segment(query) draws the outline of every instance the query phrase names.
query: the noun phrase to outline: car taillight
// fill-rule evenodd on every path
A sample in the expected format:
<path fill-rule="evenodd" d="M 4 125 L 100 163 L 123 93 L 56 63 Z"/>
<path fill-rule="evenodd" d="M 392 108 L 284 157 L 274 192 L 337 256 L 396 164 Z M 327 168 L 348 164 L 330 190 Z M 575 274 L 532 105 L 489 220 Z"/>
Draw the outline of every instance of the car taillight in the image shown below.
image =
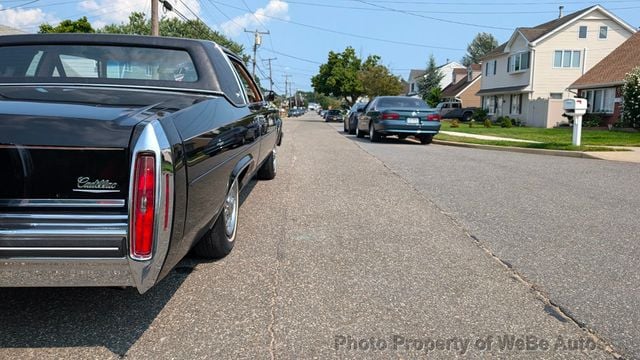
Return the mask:
<path fill-rule="evenodd" d="M 400 115 L 396 113 L 383 113 L 381 117 L 382 120 L 398 120 L 400 117 Z"/>
<path fill-rule="evenodd" d="M 154 232 L 155 208 L 155 179 L 156 181 L 155 156 L 152 154 L 142 153 L 137 156 L 134 169 L 134 179 L 132 203 L 133 207 L 132 212 L 132 227 L 130 245 L 131 258 L 142 260 L 150 259 L 152 255 Z"/>
<path fill-rule="evenodd" d="M 426 120 L 433 121 L 441 121 L 441 116 L 438 114 L 429 114 L 426 119 Z"/>

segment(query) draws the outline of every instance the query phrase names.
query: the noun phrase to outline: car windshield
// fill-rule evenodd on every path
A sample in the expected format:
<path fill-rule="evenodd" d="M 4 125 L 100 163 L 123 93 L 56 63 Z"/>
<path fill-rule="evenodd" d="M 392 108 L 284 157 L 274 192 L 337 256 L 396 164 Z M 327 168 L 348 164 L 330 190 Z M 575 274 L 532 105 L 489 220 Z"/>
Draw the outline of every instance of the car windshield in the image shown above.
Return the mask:
<path fill-rule="evenodd" d="M 405 97 L 391 97 L 387 98 L 381 98 L 379 101 L 377 106 L 381 108 L 406 108 L 427 109 L 428 105 L 421 99 Z"/>
<path fill-rule="evenodd" d="M 121 83 L 125 83 L 129 80 L 141 80 L 183 82 L 196 82 L 198 78 L 194 64 L 188 52 L 180 50 L 144 47 L 89 45 L 31 45 L 27 46 L 10 46 L 0 47 L 0 82 L 8 83 L 15 82 L 72 82 L 77 79 L 94 79 L 97 83 L 102 79 L 115 80 Z"/>
<path fill-rule="evenodd" d="M 337 115 L 341 114 L 341 111 L 339 110 L 329 110 L 328 114 L 333 115 Z"/>

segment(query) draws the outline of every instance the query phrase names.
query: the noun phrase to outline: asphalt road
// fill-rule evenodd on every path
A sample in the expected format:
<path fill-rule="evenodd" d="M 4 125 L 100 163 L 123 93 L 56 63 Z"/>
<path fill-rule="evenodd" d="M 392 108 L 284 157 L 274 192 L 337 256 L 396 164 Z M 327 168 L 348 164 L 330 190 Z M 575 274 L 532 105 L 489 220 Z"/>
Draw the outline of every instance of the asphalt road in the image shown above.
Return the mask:
<path fill-rule="evenodd" d="M 593 269 L 573 261 L 609 257 L 612 241 L 619 247 L 624 241 L 606 234 L 608 242 L 597 249 L 575 234 L 588 233 L 597 238 L 598 228 L 579 228 L 595 220 L 592 211 L 576 227 L 561 231 L 560 223 L 580 217 L 575 209 L 562 201 L 577 194 L 595 201 L 594 194 L 564 189 L 579 164 L 558 160 L 564 167 L 531 155 L 484 152 L 402 142 L 371 144 L 341 134 L 314 115 L 286 120 L 284 145 L 279 150 L 279 173 L 274 181 L 254 182 L 243 193 L 237 246 L 227 258 L 212 263 L 186 258 L 171 275 L 149 292 L 140 296 L 134 289 L 0 289 L 0 359 L 84 358 L 183 359 L 432 358 L 613 358 L 612 351 L 601 339 L 613 341 L 614 351 L 625 347 L 600 326 L 593 335 L 551 303 L 549 299 L 578 314 L 591 308 L 594 313 L 637 302 L 637 286 L 623 290 L 628 297 L 615 304 L 603 302 L 613 296 L 598 289 L 598 299 L 586 291 L 603 285 L 621 291 L 628 284 L 638 284 L 633 269 L 622 269 L 635 254 L 629 246 L 611 251 L 622 257 Z M 611 211 L 626 206 L 633 188 L 599 205 L 602 222 Z M 626 335 L 634 336 L 635 308 L 627 308 Z M 554 195 L 535 193 L 545 186 L 547 177 L 556 179 Z M 612 174 L 592 182 L 607 185 L 618 179 Z M 593 171 L 604 174 L 608 163 L 596 162 Z M 603 186 L 603 197 L 617 195 L 619 190 Z M 591 298 L 590 307 L 574 306 L 579 298 Z M 590 284 L 591 279 L 610 276 L 606 284 Z M 556 228 L 543 222 L 559 213 Z M 638 230 L 631 221 L 617 233 Z M 543 211 L 539 207 L 554 198 L 554 208 Z M 513 174 L 514 168 L 525 169 L 531 160 L 531 171 Z M 554 279 L 565 280 L 565 287 L 558 291 Z M 517 196 L 521 206 L 511 208 Z M 509 348 L 504 339 L 516 340 Z M 615 222 L 633 218 L 631 213 Z"/>
<path fill-rule="evenodd" d="M 378 159 L 469 232 L 485 248 L 514 270 L 581 326 L 590 330 L 612 345 L 619 352 L 630 358 L 640 358 L 640 246 L 637 242 L 640 238 L 640 194 L 637 190 L 640 168 L 637 164 L 437 146 L 420 147 L 391 137 L 381 145 L 347 136 L 357 143 L 359 147 Z M 337 132 L 342 130 L 342 125 L 333 125 Z"/>

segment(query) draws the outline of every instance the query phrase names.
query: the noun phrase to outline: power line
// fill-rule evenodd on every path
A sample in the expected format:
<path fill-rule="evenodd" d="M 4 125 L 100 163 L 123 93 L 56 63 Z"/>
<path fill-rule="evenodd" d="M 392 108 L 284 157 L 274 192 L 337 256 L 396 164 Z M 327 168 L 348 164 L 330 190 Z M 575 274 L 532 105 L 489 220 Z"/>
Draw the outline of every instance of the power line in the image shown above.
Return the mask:
<path fill-rule="evenodd" d="M 377 38 L 369 36 L 350 33 L 335 30 L 307 24 L 297 22 L 268 15 L 262 13 L 262 16 L 269 18 L 303 27 L 310 28 L 321 31 L 368 40 L 370 40 L 408 46 L 435 49 L 457 51 L 464 51 L 467 49 L 445 47 L 441 46 L 429 45 L 413 43 Z M 244 9 L 235 6 L 222 3 L 214 0 L 209 0 L 220 5 L 244 11 Z"/>
<path fill-rule="evenodd" d="M 485 28 L 500 30 L 505 30 L 512 31 L 514 28 L 509 28 L 496 26 L 486 25 L 459 21 L 443 19 L 425 15 L 415 13 L 403 10 L 396 9 L 376 4 L 362 0 L 355 0 L 364 4 L 394 12 L 400 13 L 408 15 L 442 22 L 447 23 L 466 26 L 482 28 L 487 29 Z"/>
<path fill-rule="evenodd" d="M 555 5 L 562 4 L 593 4 L 593 1 L 560 1 L 538 2 L 459 2 L 453 3 L 445 1 L 429 1 L 431 0 L 421 1 L 414 0 L 412 1 L 393 1 L 393 4 L 437 5 L 471 5 L 494 6 L 505 6 L 514 5 L 518 6 L 527 5 L 532 5 L 551 4 Z M 607 3 L 634 3 L 638 0 L 608 0 Z M 383 0 L 369 0 L 373 3 L 389 3 L 389 1 Z M 344 1 L 358 1 L 356 0 L 341 0 Z"/>

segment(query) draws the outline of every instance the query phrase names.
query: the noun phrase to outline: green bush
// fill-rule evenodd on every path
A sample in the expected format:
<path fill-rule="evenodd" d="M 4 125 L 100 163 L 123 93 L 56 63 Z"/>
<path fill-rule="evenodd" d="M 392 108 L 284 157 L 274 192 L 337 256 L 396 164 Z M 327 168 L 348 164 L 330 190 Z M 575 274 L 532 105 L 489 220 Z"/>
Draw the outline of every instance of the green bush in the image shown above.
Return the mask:
<path fill-rule="evenodd" d="M 583 127 L 597 127 L 601 126 L 602 121 L 602 117 L 598 114 L 588 113 L 583 118 L 583 124 L 582 122 Z"/>
<path fill-rule="evenodd" d="M 471 119 L 469 122 L 469 127 L 472 128 L 473 128 L 476 123 L 476 120 L 475 119 Z"/>
<path fill-rule="evenodd" d="M 484 122 L 487 118 L 488 120 L 488 114 L 487 110 L 483 109 L 480 108 L 475 110 L 471 118 L 479 122 Z"/>
<path fill-rule="evenodd" d="M 513 125 L 512 121 L 508 116 L 504 116 L 500 118 L 499 117 L 498 122 L 499 122 L 501 127 L 504 128 L 511 128 Z"/>
<path fill-rule="evenodd" d="M 623 118 L 624 124 L 635 128 L 640 128 L 640 66 L 635 68 L 625 76 L 624 83 L 622 90 L 623 104 L 622 102 Z"/>
<path fill-rule="evenodd" d="M 457 119 L 453 119 L 450 124 L 450 127 L 453 128 L 457 128 L 461 125 L 459 125 L 459 120 Z"/>
<path fill-rule="evenodd" d="M 483 122 L 485 128 L 490 128 L 492 127 L 492 123 L 490 119 L 489 120 L 488 118 L 484 120 L 484 124 Z"/>

